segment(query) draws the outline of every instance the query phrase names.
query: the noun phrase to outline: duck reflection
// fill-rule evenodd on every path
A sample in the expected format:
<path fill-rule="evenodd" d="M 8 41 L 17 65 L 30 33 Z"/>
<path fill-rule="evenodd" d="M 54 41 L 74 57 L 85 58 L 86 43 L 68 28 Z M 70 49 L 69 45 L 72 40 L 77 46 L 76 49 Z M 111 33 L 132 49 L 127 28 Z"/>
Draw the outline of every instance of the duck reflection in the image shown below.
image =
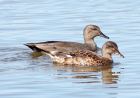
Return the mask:
<path fill-rule="evenodd" d="M 119 76 L 120 72 L 116 72 L 112 70 L 113 66 L 113 65 L 96 66 L 89 66 L 91 67 L 80 66 L 68 65 L 54 64 L 56 63 L 52 64 L 55 65 L 52 67 L 56 68 L 57 71 L 66 72 L 71 72 L 73 73 L 72 78 L 79 79 L 87 79 L 87 81 L 81 82 L 79 83 L 97 83 L 101 82 L 105 84 L 116 84 L 119 78 Z M 33 52 L 32 55 L 33 58 L 36 58 L 41 56 L 44 54 L 37 52 Z M 64 74 L 62 73 L 60 74 L 58 74 L 62 76 Z M 70 77 L 72 76 L 67 76 Z"/>
<path fill-rule="evenodd" d="M 32 58 L 37 58 L 44 55 L 43 53 L 39 52 L 32 52 L 31 54 Z"/>
<path fill-rule="evenodd" d="M 113 72 L 112 70 L 113 66 L 111 65 L 98 66 L 88 67 L 81 67 L 69 66 L 65 66 L 56 64 L 54 65 L 56 69 L 60 71 L 61 70 L 65 71 L 69 72 L 67 71 L 72 71 L 73 73 L 72 78 L 79 79 L 87 79 L 87 81 L 81 82 L 79 83 L 97 83 L 101 82 L 105 84 L 116 84 L 118 80 L 119 76 L 119 73 L 121 72 Z"/>

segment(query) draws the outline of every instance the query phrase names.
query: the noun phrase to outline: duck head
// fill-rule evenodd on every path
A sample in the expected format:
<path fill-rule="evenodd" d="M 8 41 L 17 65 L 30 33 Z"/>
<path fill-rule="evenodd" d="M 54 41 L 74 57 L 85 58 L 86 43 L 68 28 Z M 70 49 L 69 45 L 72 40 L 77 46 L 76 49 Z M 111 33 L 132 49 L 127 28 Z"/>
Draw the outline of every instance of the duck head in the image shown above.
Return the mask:
<path fill-rule="evenodd" d="M 85 40 L 92 39 L 96 37 L 97 36 L 103 37 L 107 39 L 109 39 L 109 37 L 102 33 L 102 32 L 98 26 L 94 25 L 87 25 L 84 30 L 84 36 Z"/>
<path fill-rule="evenodd" d="M 109 41 L 105 43 L 102 48 L 102 53 L 103 57 L 104 57 L 108 58 L 112 60 L 112 54 L 118 54 L 122 57 L 124 58 L 123 54 L 120 52 L 116 43 L 112 41 Z"/>

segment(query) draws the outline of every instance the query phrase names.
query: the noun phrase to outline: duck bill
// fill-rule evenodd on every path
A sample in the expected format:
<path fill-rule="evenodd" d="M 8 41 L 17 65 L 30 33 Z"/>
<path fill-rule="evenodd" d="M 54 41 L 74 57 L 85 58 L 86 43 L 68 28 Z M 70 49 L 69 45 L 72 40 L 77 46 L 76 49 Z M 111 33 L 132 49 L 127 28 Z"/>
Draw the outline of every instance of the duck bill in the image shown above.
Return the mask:
<path fill-rule="evenodd" d="M 124 57 L 124 56 L 118 49 L 117 52 L 123 59 Z"/>
<path fill-rule="evenodd" d="M 105 37 L 103 38 L 109 39 L 109 37 L 104 34 L 100 31 L 100 37 Z"/>

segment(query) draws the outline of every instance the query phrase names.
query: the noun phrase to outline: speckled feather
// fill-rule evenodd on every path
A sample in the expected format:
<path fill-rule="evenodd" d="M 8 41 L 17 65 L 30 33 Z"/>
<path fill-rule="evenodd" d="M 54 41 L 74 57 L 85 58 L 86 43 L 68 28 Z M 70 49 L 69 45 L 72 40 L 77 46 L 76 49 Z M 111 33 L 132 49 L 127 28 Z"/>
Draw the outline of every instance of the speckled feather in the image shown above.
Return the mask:
<path fill-rule="evenodd" d="M 60 63 L 66 65 L 73 65 L 88 66 L 95 66 L 104 65 L 111 64 L 112 62 L 112 61 L 108 59 L 97 55 L 93 52 L 92 51 L 88 51 L 78 50 L 80 51 L 75 51 L 68 54 L 67 53 L 63 53 L 63 56 L 62 53 L 59 53 L 53 57 L 53 61 L 56 63 Z"/>

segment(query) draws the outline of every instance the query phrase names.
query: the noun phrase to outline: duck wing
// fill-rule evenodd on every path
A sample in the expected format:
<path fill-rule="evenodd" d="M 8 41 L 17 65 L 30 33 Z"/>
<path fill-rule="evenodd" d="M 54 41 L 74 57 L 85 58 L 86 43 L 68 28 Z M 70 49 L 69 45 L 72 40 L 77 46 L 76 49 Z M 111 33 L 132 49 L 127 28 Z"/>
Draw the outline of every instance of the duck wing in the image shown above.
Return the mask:
<path fill-rule="evenodd" d="M 44 42 L 34 43 L 30 43 L 24 44 L 33 50 L 34 51 L 41 52 L 42 50 L 47 51 L 54 51 L 65 52 L 69 52 L 70 50 L 70 52 L 74 50 L 92 50 L 92 48 L 85 44 L 81 43 L 74 42 L 60 41 L 48 41 Z"/>

